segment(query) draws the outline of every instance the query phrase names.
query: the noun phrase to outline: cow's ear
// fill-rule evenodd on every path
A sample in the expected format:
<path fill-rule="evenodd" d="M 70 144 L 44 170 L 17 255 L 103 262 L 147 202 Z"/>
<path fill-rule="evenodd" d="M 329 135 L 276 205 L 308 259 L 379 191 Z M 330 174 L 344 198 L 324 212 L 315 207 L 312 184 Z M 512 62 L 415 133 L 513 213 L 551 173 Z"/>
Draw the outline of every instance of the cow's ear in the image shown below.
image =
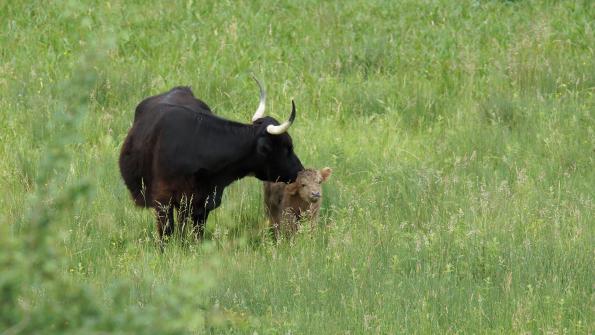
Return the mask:
<path fill-rule="evenodd" d="M 298 190 L 298 186 L 297 182 L 296 182 L 286 185 L 285 189 L 288 194 L 291 195 L 295 195 Z"/>
<path fill-rule="evenodd" d="M 322 182 L 325 182 L 330 177 L 332 173 L 332 169 L 330 167 L 326 167 L 320 170 L 320 171 L 322 178 Z"/>
<path fill-rule="evenodd" d="M 258 154 L 263 156 L 267 156 L 272 150 L 272 145 L 271 140 L 264 136 L 257 139 L 257 147 L 256 149 Z"/>

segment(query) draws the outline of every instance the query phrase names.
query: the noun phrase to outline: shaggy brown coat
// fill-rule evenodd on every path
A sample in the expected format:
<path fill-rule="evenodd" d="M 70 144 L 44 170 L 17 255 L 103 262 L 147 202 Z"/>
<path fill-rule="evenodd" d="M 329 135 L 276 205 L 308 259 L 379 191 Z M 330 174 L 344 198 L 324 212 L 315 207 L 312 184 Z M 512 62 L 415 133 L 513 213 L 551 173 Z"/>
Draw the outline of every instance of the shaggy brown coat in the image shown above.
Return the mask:
<path fill-rule="evenodd" d="M 265 207 L 270 223 L 273 228 L 276 240 L 282 235 L 289 236 L 295 233 L 299 228 L 299 224 L 302 219 L 307 219 L 313 224 L 316 222 L 322 201 L 322 189 L 321 184 L 329 178 L 333 170 L 327 167 L 320 170 L 310 169 L 306 169 L 298 173 L 297 179 L 294 183 L 288 184 L 280 182 L 264 182 L 264 195 Z"/>

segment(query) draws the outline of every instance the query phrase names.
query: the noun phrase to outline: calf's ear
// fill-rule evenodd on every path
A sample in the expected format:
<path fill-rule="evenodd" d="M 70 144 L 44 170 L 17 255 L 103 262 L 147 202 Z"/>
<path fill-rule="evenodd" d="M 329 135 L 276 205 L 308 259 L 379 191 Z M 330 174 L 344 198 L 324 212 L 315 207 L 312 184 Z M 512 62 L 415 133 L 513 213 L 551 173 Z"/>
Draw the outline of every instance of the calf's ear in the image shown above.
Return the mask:
<path fill-rule="evenodd" d="M 295 195 L 298 190 L 298 186 L 297 182 L 296 182 L 286 185 L 285 190 L 289 195 Z"/>
<path fill-rule="evenodd" d="M 330 167 L 326 167 L 320 170 L 320 171 L 322 178 L 322 182 L 325 182 L 330 177 L 332 173 L 332 169 Z"/>
<path fill-rule="evenodd" d="M 271 140 L 266 137 L 261 137 L 257 139 L 256 150 L 259 155 L 265 156 L 269 154 L 272 150 L 272 145 L 270 141 Z"/>

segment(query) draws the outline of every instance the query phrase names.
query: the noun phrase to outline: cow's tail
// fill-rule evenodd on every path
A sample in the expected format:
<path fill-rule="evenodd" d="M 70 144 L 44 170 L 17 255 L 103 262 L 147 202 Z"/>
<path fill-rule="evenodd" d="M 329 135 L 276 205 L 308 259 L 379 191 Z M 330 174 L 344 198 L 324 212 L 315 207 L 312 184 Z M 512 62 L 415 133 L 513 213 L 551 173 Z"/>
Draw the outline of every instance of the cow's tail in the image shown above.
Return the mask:
<path fill-rule="evenodd" d="M 151 205 L 150 193 L 146 191 L 150 189 L 150 178 L 144 178 L 142 156 L 133 152 L 133 143 L 132 137 L 128 135 L 123 144 L 119 160 L 120 171 L 123 179 L 136 205 L 142 207 L 147 207 Z"/>

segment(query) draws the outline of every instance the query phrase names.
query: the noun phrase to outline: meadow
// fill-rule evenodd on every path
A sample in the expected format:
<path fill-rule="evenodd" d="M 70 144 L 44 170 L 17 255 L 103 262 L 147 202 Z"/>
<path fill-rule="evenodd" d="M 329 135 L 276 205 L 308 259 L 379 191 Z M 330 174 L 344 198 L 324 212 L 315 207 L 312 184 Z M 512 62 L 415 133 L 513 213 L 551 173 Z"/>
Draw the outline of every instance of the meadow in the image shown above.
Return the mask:
<path fill-rule="evenodd" d="M 592 334 L 595 330 L 595 100 L 595 5 L 590 1 L 498 1 L 494 0 L 354 1 L 192 1 L 166 2 L 132 1 L 0 1 L 0 334 L 451 334 Z M 248 123 L 258 103 L 258 89 L 250 78 L 252 72 L 265 83 L 268 93 L 268 113 L 282 120 L 288 115 L 294 97 L 298 116 L 290 131 L 297 153 L 306 167 L 333 167 L 333 175 L 324 186 L 325 199 L 317 229 L 303 229 L 293 240 L 274 243 L 264 215 L 261 182 L 249 176 L 227 188 L 221 207 L 211 213 L 204 242 L 178 233 L 161 252 L 156 243 L 154 213 L 134 207 L 120 176 L 117 163 L 120 147 L 141 99 L 186 84 L 221 117 Z"/>

